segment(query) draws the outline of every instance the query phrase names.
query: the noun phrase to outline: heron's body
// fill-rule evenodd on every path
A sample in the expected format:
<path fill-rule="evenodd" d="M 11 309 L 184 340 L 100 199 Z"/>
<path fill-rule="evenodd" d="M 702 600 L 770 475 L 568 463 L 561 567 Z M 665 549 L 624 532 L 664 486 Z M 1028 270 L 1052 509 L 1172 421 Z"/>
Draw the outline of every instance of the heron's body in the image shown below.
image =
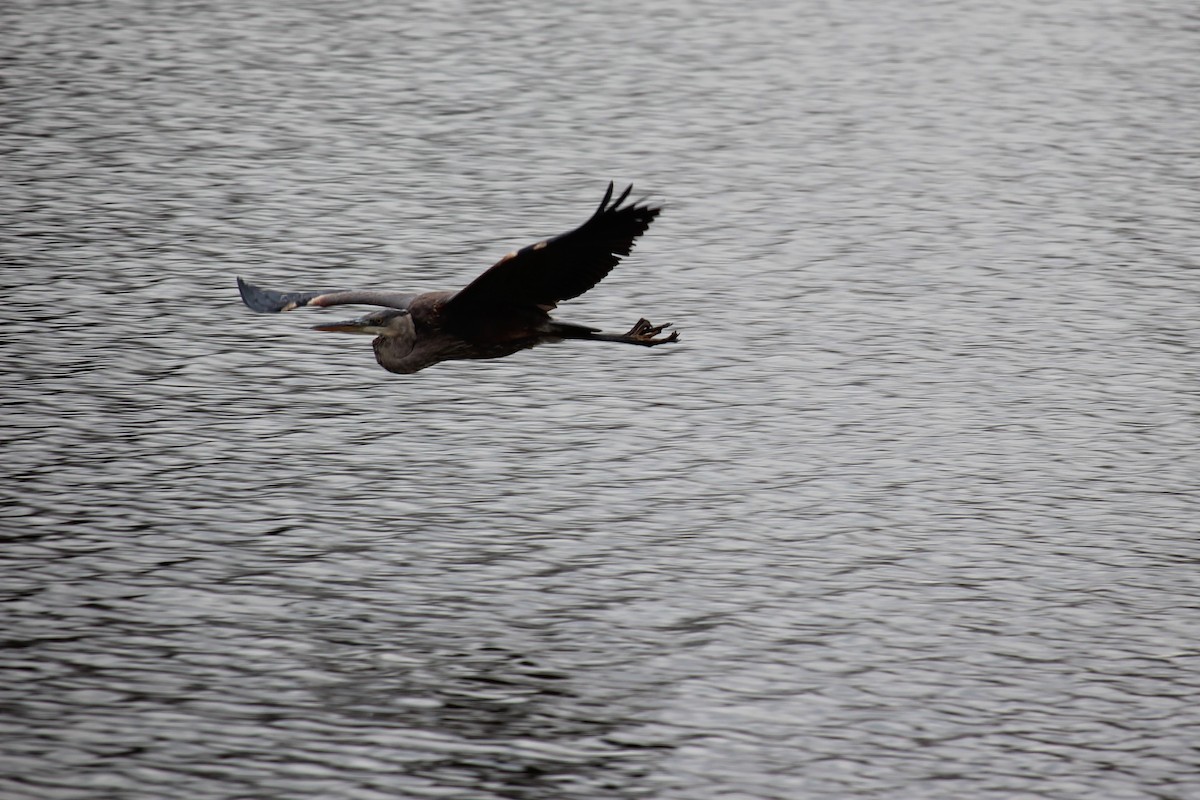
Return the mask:
<path fill-rule="evenodd" d="M 378 364 L 395 373 L 412 373 L 442 361 L 498 358 L 542 344 L 570 339 L 618 342 L 651 346 L 678 340 L 677 333 L 659 337 L 666 325 L 654 326 L 642 319 L 626 334 L 605 334 L 593 328 L 554 320 L 549 313 L 561 301 L 581 295 L 601 280 L 632 247 L 635 239 L 648 228 L 661 209 L 637 204 L 621 207 L 629 188 L 611 206 L 612 184 L 596 213 L 578 229 L 509 254 L 463 289 L 412 294 L 373 290 L 348 290 L 285 293 L 261 289 L 238 279 L 241 296 L 248 307 L 258 312 L 282 312 L 298 308 L 358 304 L 379 306 L 384 309 L 351 321 L 315 326 L 318 330 L 371 334 Z"/>

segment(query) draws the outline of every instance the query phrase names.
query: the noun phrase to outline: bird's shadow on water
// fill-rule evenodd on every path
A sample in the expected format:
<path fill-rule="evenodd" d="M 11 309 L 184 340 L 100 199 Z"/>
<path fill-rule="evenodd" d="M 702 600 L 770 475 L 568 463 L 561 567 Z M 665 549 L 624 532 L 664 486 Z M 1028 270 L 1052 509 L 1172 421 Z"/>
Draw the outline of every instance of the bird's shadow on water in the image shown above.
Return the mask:
<path fill-rule="evenodd" d="M 422 753 L 405 764 L 405 775 L 441 787 L 473 792 L 480 796 L 534 800 L 554 800 L 577 797 L 623 800 L 650 796 L 647 779 L 669 748 L 637 732 L 656 703 L 654 693 L 626 684 L 619 697 L 604 697 L 586 677 L 587 669 L 573 673 L 506 646 L 451 639 L 420 654 L 411 642 L 397 661 L 368 664 L 359 659 L 323 664 L 321 669 L 338 673 L 344 680 L 318 689 L 318 699 L 328 714 L 346 719 L 346 725 L 391 731 L 404 749 Z"/>

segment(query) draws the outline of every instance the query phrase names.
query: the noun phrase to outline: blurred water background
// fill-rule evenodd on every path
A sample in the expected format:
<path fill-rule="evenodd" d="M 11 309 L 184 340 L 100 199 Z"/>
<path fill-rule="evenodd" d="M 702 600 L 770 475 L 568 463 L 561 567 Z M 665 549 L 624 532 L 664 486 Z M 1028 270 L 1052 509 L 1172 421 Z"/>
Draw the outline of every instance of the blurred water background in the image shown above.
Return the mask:
<path fill-rule="evenodd" d="M 812 0 L 613 2 L 57 2 L 7 0 L 1 8 L 0 211 L 3 648 L 0 652 L 0 793 L 6 798 L 342 798 L 782 800 L 809 798 L 1200 798 L 1199 447 L 1200 15 L 1182 0 L 825 3 Z M 403 378 L 375 366 L 367 340 L 311 332 L 319 313 L 255 316 L 238 302 L 236 274 L 275 288 L 457 288 L 510 249 L 581 223 L 612 178 L 667 206 L 634 254 L 592 293 L 559 309 L 560 318 L 622 331 L 640 316 L 679 327 L 683 343 L 654 350 L 569 342 L 491 362 L 449 363 Z"/>

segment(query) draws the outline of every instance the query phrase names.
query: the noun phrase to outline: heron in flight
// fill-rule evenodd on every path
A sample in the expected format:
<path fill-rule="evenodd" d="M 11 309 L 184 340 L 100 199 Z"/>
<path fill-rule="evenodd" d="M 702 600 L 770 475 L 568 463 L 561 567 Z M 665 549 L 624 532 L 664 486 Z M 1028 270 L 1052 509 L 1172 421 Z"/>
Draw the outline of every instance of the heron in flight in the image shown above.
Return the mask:
<path fill-rule="evenodd" d="M 372 335 L 376 361 L 389 372 L 409 374 L 446 360 L 498 358 L 542 344 L 567 340 L 617 342 L 651 347 L 679 340 L 677 332 L 661 335 L 669 325 L 654 325 L 642 318 L 625 334 L 610 334 L 588 326 L 554 320 L 549 314 L 559 302 L 580 296 L 600 282 L 633 246 L 637 237 L 644 233 L 662 209 L 637 202 L 622 206 L 632 189 L 631 185 L 613 202 L 612 182 L 593 217 L 574 230 L 508 254 L 461 290 L 410 294 L 378 290 L 348 290 L 281 292 L 263 289 L 237 278 L 243 303 L 256 312 L 273 313 L 302 308 L 359 304 L 383 307 L 356 319 L 313 326 L 315 330 Z"/>

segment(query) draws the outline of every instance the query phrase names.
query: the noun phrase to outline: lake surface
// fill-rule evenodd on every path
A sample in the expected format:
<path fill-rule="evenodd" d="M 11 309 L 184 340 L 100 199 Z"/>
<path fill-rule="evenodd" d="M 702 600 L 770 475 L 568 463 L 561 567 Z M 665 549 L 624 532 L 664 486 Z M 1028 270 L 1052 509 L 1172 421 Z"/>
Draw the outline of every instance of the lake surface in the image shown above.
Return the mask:
<path fill-rule="evenodd" d="M 1200 17 L 1188 2 L 692 2 L 575 4 L 322 2 L 55 3 L 11 0 L 0 9 L 2 382 L 0 792 L 6 799 L 343 798 L 774 800 L 809 798 L 1079 798 L 1183 800 L 1200 796 L 1200 236 Z M 666 206 L 636 252 L 593 292 L 558 309 L 559 318 L 623 331 L 641 316 L 678 326 L 681 344 L 653 349 L 573 343 L 396 377 L 375 366 L 367 339 L 314 333 L 319 311 L 258 317 L 238 302 L 235 275 L 281 290 L 371 285 L 406 290 L 457 288 L 509 250 L 573 227 L 589 215 L 612 178 Z"/>

